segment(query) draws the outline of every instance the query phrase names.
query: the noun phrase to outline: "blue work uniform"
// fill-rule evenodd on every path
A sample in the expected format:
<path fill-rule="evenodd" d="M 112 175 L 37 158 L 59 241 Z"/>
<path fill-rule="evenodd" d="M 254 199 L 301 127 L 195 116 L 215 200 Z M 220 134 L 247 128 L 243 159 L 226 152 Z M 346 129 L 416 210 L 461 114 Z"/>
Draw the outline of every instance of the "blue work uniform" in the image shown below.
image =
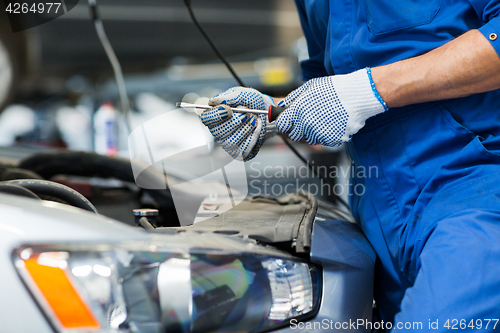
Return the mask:
<path fill-rule="evenodd" d="M 456 327 L 463 331 L 485 331 L 500 330 L 500 322 L 494 328 L 495 320 L 500 318 L 500 90 L 463 98 L 433 102 L 392 109 L 369 119 L 347 146 L 357 172 L 351 175 L 350 206 L 358 223 L 378 254 L 376 269 L 375 296 L 383 320 L 394 323 L 394 332 L 402 328 L 418 331 L 444 332 Z M 309 59 L 301 63 L 304 79 L 336 74 L 346 74 L 362 68 L 383 65 L 423 54 L 444 44 L 472 29 L 478 29 L 500 55 L 500 0 L 295 0 L 308 45 Z"/>

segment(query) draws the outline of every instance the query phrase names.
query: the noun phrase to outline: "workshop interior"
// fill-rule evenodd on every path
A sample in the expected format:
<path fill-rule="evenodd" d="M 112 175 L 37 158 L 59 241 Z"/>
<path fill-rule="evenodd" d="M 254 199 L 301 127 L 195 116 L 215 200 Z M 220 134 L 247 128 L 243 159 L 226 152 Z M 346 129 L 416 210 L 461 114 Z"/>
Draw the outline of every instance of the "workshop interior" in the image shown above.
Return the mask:
<path fill-rule="evenodd" d="M 91 332 L 108 333 L 225 332 L 360 332 L 383 333 L 391 331 L 374 300 L 375 272 L 381 261 L 356 222 L 360 218 L 349 209 L 350 198 L 363 196 L 365 187 L 348 183 L 351 176 L 378 178 L 380 170 L 355 168 L 345 145 L 325 146 L 292 140 L 281 133 L 265 141 L 255 158 L 234 157 L 200 118 L 215 107 L 209 100 L 232 87 L 248 87 L 275 98 L 276 103 L 265 108 L 231 107 L 220 110 L 273 123 L 286 108 L 277 102 L 304 84 L 300 63 L 310 56 L 294 0 L 61 0 L 54 2 L 35 0 L 1 0 L 0 5 L 0 214 L 0 272 L 0 333 Z M 430 321 L 408 331 L 426 331 Z"/>

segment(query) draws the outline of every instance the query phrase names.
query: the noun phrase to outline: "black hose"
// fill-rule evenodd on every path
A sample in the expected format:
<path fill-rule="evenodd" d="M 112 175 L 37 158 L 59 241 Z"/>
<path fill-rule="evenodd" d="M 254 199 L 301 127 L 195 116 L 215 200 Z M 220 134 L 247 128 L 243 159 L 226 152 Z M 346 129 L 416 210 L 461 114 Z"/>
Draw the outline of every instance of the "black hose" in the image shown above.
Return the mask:
<path fill-rule="evenodd" d="M 18 179 L 43 179 L 41 176 L 29 170 L 26 170 L 18 168 L 13 166 L 7 165 L 1 165 L 0 168 L 0 181 L 6 181 Z"/>
<path fill-rule="evenodd" d="M 22 187 L 32 192 L 38 196 L 51 196 L 62 200 L 70 205 L 98 214 L 96 208 L 82 195 L 76 191 L 64 185 L 57 183 L 43 180 L 29 179 L 21 179 L 19 180 L 13 180 L 0 183 L 0 184 L 15 185 Z"/>
<path fill-rule="evenodd" d="M 70 175 L 92 177 L 111 178 L 116 178 L 121 180 L 134 182 L 134 178 L 130 160 L 126 159 L 113 157 L 86 152 L 62 151 L 44 152 L 33 155 L 19 162 L 19 167 L 24 169 L 33 171 L 45 179 L 49 179 L 57 175 Z"/>
<path fill-rule="evenodd" d="M 240 77 L 236 73 L 229 62 L 225 58 L 220 52 L 215 45 L 201 26 L 197 20 L 194 14 L 192 9 L 190 0 L 183 0 L 187 8 L 192 21 L 198 29 L 208 43 L 212 49 L 230 72 L 240 86 L 245 86 Z"/>
<path fill-rule="evenodd" d="M 0 193 L 4 193 L 17 196 L 26 197 L 34 199 L 41 200 L 40 199 L 36 194 L 29 190 L 21 186 L 10 184 L 0 183 Z"/>
<path fill-rule="evenodd" d="M 47 180 L 57 175 L 70 175 L 87 177 L 114 178 L 126 182 L 135 183 L 135 179 L 130 160 L 126 159 L 101 155 L 95 153 L 83 152 L 62 151 L 58 152 L 45 152 L 34 155 L 20 162 L 19 167 L 35 172 Z M 172 196 L 170 190 L 154 190 L 142 189 L 146 192 L 158 202 L 162 209 L 170 209 L 174 207 Z M 154 168 L 147 168 L 141 173 L 141 177 L 154 180 L 161 179 L 164 181 L 164 175 L 154 170 Z"/>

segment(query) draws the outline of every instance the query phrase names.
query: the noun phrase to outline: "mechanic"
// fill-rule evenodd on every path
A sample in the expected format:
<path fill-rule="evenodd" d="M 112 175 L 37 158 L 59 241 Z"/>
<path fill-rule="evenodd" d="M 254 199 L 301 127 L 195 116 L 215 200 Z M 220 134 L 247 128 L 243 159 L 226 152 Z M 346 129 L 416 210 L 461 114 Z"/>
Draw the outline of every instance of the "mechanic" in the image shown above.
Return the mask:
<path fill-rule="evenodd" d="M 232 112 L 227 105 L 265 109 L 275 101 L 251 88 L 235 87 L 209 100 L 214 108 L 203 113 L 201 118 L 221 145 L 233 156 L 249 160 L 257 154 L 263 142 L 278 131 L 296 141 L 304 139 L 309 143 L 335 147 L 346 142 L 355 167 L 378 167 L 378 177 L 357 178 L 351 174 L 351 187 L 361 183 L 367 189 L 362 197 L 350 196 L 350 207 L 358 223 L 378 254 L 375 284 L 375 297 L 383 321 L 392 321 L 397 332 L 397 323 L 422 322 L 425 331 L 428 323 L 439 323 L 432 331 L 448 331 L 454 320 L 467 322 L 466 330 L 485 330 L 478 323 L 500 318 L 500 92 L 500 0 L 359 0 L 353 1 L 295 0 L 308 46 L 309 59 L 301 63 L 305 83 L 278 104 L 287 108 L 275 122 L 267 122 L 266 117 Z M 484 331 L 494 330 L 492 325 Z"/>

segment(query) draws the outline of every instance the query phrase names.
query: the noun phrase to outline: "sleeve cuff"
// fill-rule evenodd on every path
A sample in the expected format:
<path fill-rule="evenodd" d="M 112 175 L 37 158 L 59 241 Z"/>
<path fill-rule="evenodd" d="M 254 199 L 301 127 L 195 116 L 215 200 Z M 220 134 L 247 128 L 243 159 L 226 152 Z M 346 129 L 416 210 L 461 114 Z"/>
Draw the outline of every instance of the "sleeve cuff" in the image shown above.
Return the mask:
<path fill-rule="evenodd" d="M 499 56 L 500 56 L 500 17 L 496 17 L 492 19 L 487 23 L 480 28 L 478 29 L 485 37 L 490 43 L 493 47 Z"/>
<path fill-rule="evenodd" d="M 301 62 L 302 78 L 303 81 L 307 81 L 311 79 L 319 77 L 328 76 L 328 74 L 323 64 L 320 64 L 309 59 Z"/>

